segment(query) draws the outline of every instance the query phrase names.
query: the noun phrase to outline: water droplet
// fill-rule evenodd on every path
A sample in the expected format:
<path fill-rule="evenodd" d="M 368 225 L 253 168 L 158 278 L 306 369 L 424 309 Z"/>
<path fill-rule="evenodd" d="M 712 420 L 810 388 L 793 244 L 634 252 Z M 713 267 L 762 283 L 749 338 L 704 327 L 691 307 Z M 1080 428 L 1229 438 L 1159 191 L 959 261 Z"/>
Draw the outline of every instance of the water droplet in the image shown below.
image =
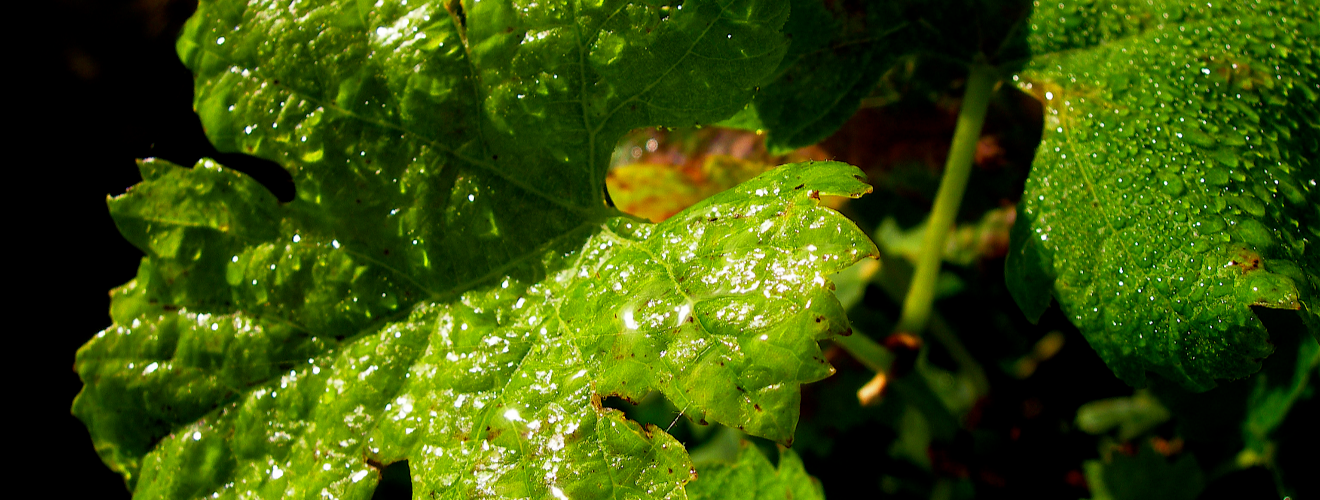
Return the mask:
<path fill-rule="evenodd" d="M 1180 176 L 1168 173 L 1163 173 L 1158 176 L 1158 181 L 1161 191 L 1172 197 L 1177 197 L 1183 194 L 1185 190 L 1185 186 Z"/>
<path fill-rule="evenodd" d="M 1245 242 L 1258 248 L 1267 248 L 1273 246 L 1275 241 L 1272 231 L 1255 219 L 1243 219 L 1236 224 L 1236 228 L 1238 233 Z"/>

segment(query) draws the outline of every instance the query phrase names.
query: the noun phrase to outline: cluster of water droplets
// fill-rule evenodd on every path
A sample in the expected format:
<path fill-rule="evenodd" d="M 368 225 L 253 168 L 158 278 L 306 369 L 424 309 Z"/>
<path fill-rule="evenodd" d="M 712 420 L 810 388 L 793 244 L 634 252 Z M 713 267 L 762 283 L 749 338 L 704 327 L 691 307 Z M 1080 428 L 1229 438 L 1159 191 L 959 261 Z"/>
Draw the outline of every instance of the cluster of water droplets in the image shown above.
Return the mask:
<path fill-rule="evenodd" d="M 1298 309 L 1299 292 L 1313 287 L 1298 267 L 1305 247 L 1316 239 L 1296 223 L 1314 202 L 1311 160 L 1297 155 L 1292 136 L 1315 136 L 1316 131 L 1289 108 L 1314 105 L 1317 81 L 1310 44 L 1300 31 L 1315 13 L 1274 11 L 1270 7 L 1163 2 L 1153 6 L 1118 3 L 1038 6 L 1032 41 L 1037 51 L 1076 49 L 1042 57 L 1018 79 L 1019 85 L 1043 100 L 1047 111 L 1045 131 L 1023 204 L 1041 246 L 1048 249 L 1057 278 L 1055 290 L 1064 307 L 1122 377 L 1139 383 L 1146 368 L 1161 370 L 1193 387 L 1209 387 L 1215 377 L 1246 375 L 1269 350 L 1264 333 L 1247 304 Z"/>

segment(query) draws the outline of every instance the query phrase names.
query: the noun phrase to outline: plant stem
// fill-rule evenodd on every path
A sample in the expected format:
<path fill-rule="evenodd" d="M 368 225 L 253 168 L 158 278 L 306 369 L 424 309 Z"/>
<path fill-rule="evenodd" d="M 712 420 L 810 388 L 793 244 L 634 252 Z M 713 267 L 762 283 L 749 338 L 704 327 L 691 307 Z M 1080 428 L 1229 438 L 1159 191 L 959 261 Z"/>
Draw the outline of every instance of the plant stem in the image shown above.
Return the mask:
<path fill-rule="evenodd" d="M 930 312 L 927 328 L 930 335 L 935 341 L 943 345 L 958 364 L 960 369 L 970 377 L 978 397 L 988 394 L 989 382 L 983 367 L 971 354 L 953 331 L 952 327 L 945 322 L 937 312 Z M 881 271 L 872 276 L 872 282 L 881 288 L 892 301 L 903 301 L 906 291 L 910 288 L 914 271 L 905 259 L 887 254 L 882 250 L 880 258 Z"/>
<path fill-rule="evenodd" d="M 876 373 L 869 383 L 858 390 L 857 395 L 859 402 L 864 406 L 873 404 L 881 398 L 889 383 L 888 375 L 896 357 L 893 352 L 869 338 L 866 334 L 854 331 L 852 335 L 833 339 L 834 343 L 842 348 L 852 357 Z"/>
<path fill-rule="evenodd" d="M 930 321 L 936 281 L 941 265 L 946 238 L 956 216 L 969 179 L 975 152 L 993 89 L 998 80 L 994 67 L 977 63 L 971 69 L 943 177 L 928 221 L 921 252 L 905 298 L 901 317 L 897 323 L 896 332 L 920 336 Z M 895 358 L 892 352 L 864 335 L 855 334 L 848 337 L 835 338 L 835 342 L 857 360 L 876 372 L 875 378 L 858 392 L 859 400 L 864 404 L 870 404 L 878 400 L 885 386 L 889 384 L 889 372 Z M 969 367 L 980 391 L 985 387 L 984 373 L 974 359 L 964 356 L 972 361 Z M 951 334 L 941 337 L 955 354 L 967 354 L 955 336 Z"/>
<path fill-rule="evenodd" d="M 865 333 L 854 331 L 852 335 L 834 337 L 833 342 L 841 347 L 852 357 L 868 368 L 878 373 L 883 373 L 888 371 L 894 359 L 894 355 L 887 349 L 869 338 Z"/>
<path fill-rule="evenodd" d="M 971 69 L 944 172 L 926 229 L 916 271 L 904 302 L 901 316 L 896 331 L 919 337 L 929 321 L 946 238 L 957 214 L 971 171 L 974 155 L 997 76 L 994 68 L 983 64 L 975 64 Z"/>

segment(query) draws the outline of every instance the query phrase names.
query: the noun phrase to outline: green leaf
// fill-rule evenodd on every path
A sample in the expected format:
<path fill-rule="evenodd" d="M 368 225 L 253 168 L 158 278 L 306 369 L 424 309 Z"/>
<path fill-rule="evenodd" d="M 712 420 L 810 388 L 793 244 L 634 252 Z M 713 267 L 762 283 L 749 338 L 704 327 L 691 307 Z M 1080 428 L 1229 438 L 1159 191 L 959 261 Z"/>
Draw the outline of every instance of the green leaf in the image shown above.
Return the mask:
<path fill-rule="evenodd" d="M 855 113 L 862 98 L 869 94 L 880 78 L 905 52 L 895 49 L 907 35 L 907 21 L 898 15 L 898 2 L 869 2 L 856 6 L 812 0 L 793 0 L 790 16 L 785 26 L 785 33 L 792 42 L 771 83 L 762 87 L 751 104 L 724 124 L 750 130 L 765 129 L 768 133 L 766 144 L 771 153 L 780 153 L 816 143 L 834 132 Z"/>
<path fill-rule="evenodd" d="M 870 190 L 854 167 L 830 162 L 783 166 L 656 225 L 641 223 L 605 206 L 604 176 L 615 141 L 633 127 L 690 125 L 726 118 L 751 98 L 755 86 L 778 65 L 786 44 L 778 31 L 788 13 L 783 0 L 695 0 L 674 8 L 646 3 L 380 2 L 202 2 L 177 45 L 196 76 L 196 108 L 217 148 L 271 158 L 291 172 L 298 194 L 283 205 L 251 179 L 206 160 L 189 169 L 154 160 L 140 162 L 144 181 L 109 203 L 124 236 L 146 253 L 136 279 L 113 292 L 112 325 L 80 349 L 75 367 L 86 385 L 73 404 L 103 459 L 143 498 L 218 496 L 367 498 L 383 465 L 408 459 L 415 493 L 451 497 L 681 497 L 691 469 L 683 446 L 658 429 L 637 425 L 599 403 L 609 394 L 636 399 L 656 389 L 689 414 L 789 444 L 797 419 L 799 385 L 831 373 L 815 341 L 850 331 L 825 277 L 876 251 L 865 235 L 837 212 L 818 206 L 819 195 L 858 196 Z"/>
<path fill-rule="evenodd" d="M 181 57 L 195 73 L 195 106 L 208 135 L 219 150 L 244 152 L 275 161 L 292 173 L 306 230 L 327 234 L 338 224 L 358 227 L 353 239 L 340 239 L 354 251 L 404 275 L 412 288 L 451 296 L 567 233 L 595 223 L 604 206 L 604 178 L 614 144 L 630 129 L 645 126 L 687 126 L 724 119 L 742 107 L 781 59 L 787 45 L 779 31 L 788 14 L 787 0 L 701 0 L 675 8 L 619 0 L 590 4 L 559 0 L 530 5 L 506 0 L 477 2 L 317 0 L 302 2 L 215 0 L 202 2 L 177 43 Z"/>
<path fill-rule="evenodd" d="M 1246 402 L 1246 414 L 1242 424 L 1242 432 L 1245 448 L 1238 458 L 1238 464 L 1242 466 L 1258 465 L 1273 466 L 1275 434 L 1295 405 L 1314 396 L 1315 389 L 1312 380 L 1320 371 L 1320 346 L 1314 337 L 1299 334 L 1283 340 L 1280 344 L 1292 340 L 1297 344 L 1280 345 L 1281 354 L 1296 352 L 1296 359 L 1271 359 L 1264 369 L 1254 377 L 1254 387 Z"/>
<path fill-rule="evenodd" d="M 792 42 L 772 81 L 762 86 L 751 104 L 721 125 L 749 130 L 765 130 L 767 148 L 776 154 L 817 143 L 835 132 L 856 113 L 863 100 L 874 92 L 883 75 L 910 54 L 920 54 L 967 64 L 981 57 L 1003 65 L 1005 70 L 1019 67 L 1025 57 L 1025 33 L 1020 24 L 1031 4 L 1018 0 L 976 0 L 837 2 L 817 0 L 793 0 L 791 12 L 783 31 Z"/>
<path fill-rule="evenodd" d="M 789 444 L 796 424 L 800 385 L 832 373 L 815 342 L 850 330 L 826 277 L 877 251 L 864 234 L 841 215 L 818 205 L 820 195 L 857 196 L 870 190 L 854 167 L 832 162 L 796 164 L 777 168 L 656 225 L 614 216 L 575 230 L 452 298 L 396 283 L 396 273 L 351 249 L 358 227 L 342 226 L 333 238 L 306 229 L 299 201 L 281 206 L 246 177 L 205 160 L 191 170 L 146 160 L 143 183 L 110 202 L 123 231 L 146 252 L 138 278 L 114 292 L 111 326 L 78 351 L 77 369 L 86 384 L 73 409 L 87 424 L 105 461 L 136 484 L 135 494 L 148 499 L 210 495 L 368 497 L 383 465 L 409 459 L 414 491 L 461 497 L 680 497 L 691 467 L 682 445 L 657 428 L 640 426 L 599 403 L 607 394 L 636 399 L 657 389 L 694 419 L 711 420 Z M 345 324 L 359 328 L 338 338 Z"/>
<path fill-rule="evenodd" d="M 1087 479 L 1095 500 L 1143 500 L 1148 499 L 1191 500 L 1197 498 L 1206 485 L 1204 475 L 1195 457 L 1186 453 L 1171 463 L 1148 445 L 1142 445 L 1135 456 L 1115 452 L 1107 461 L 1091 460 L 1085 463 Z"/>
<path fill-rule="evenodd" d="M 1197 391 L 1215 386 L 1215 379 L 1240 378 L 1254 372 L 1273 349 L 1251 306 L 1299 310 L 1316 332 L 1320 283 L 1320 256 L 1314 243 L 1320 236 L 1320 192 L 1315 185 L 1315 157 L 1320 131 L 1316 102 L 1319 79 L 1316 61 L 1317 10 L 1314 5 L 1237 3 L 1191 4 L 1141 1 L 1098 4 L 1040 4 L 1031 17 L 1033 60 L 1017 81 L 1046 105 L 1045 130 L 1021 203 L 1008 264 L 1010 291 L 1030 317 L 1038 316 L 1048 302 L 1039 284 L 1050 283 L 1049 291 L 1114 372 L 1129 384 L 1142 385 L 1149 370 Z"/>
<path fill-rule="evenodd" d="M 778 467 L 773 466 L 757 447 L 744 440 L 735 463 L 716 462 L 699 465 L 697 471 L 698 479 L 688 484 L 686 489 L 690 499 L 776 500 L 783 499 L 809 500 L 824 499 L 824 491 L 819 481 L 807 474 L 798 455 L 789 449 L 780 447 Z"/>

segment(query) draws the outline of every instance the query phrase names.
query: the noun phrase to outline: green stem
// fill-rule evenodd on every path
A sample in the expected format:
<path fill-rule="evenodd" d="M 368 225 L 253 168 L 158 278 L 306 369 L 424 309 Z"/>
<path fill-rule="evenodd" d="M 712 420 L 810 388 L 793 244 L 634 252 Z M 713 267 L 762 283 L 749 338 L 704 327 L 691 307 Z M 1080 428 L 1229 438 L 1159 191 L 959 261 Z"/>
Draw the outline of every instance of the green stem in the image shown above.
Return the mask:
<path fill-rule="evenodd" d="M 974 156 L 994 86 L 998 79 L 993 67 L 977 63 L 971 68 L 952 143 L 941 182 L 927 226 L 915 274 L 903 305 L 902 314 L 898 323 L 898 331 L 919 336 L 925 328 L 929 319 L 947 235 L 957 214 L 971 171 Z"/>
<path fill-rule="evenodd" d="M 888 349 L 869 338 L 866 334 L 854 331 L 852 335 L 846 336 L 838 336 L 831 340 L 842 348 L 852 357 L 876 373 L 887 373 L 895 357 Z"/>
<path fill-rule="evenodd" d="M 958 364 L 960 369 L 970 377 L 978 397 L 988 394 L 989 383 L 983 367 L 971 354 L 954 332 L 952 327 L 945 322 L 938 313 L 932 312 L 929 316 L 927 328 L 931 338 L 943 345 Z M 913 270 L 907 261 L 902 258 L 889 255 L 882 250 L 880 258 L 881 270 L 872 277 L 872 282 L 881 288 L 891 300 L 902 301 L 905 293 L 911 286 Z"/>

